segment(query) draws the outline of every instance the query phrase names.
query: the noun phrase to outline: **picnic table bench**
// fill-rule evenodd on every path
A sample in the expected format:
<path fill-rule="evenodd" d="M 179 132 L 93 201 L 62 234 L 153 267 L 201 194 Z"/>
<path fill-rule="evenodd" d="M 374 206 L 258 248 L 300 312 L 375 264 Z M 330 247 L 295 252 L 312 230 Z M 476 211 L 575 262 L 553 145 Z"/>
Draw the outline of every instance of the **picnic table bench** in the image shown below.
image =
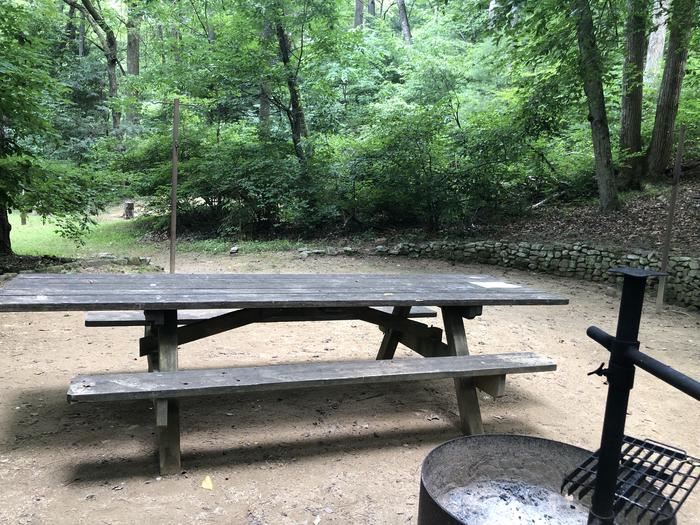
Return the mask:
<path fill-rule="evenodd" d="M 144 312 L 134 311 L 88 311 L 85 316 L 85 327 L 110 327 L 147 326 L 153 323 L 147 319 Z M 184 325 L 218 316 L 234 310 L 211 309 L 207 310 L 179 310 L 177 320 L 178 325 Z M 410 310 L 407 318 L 432 318 L 437 317 L 437 312 L 432 308 L 417 306 L 413 306 Z M 388 313 L 392 311 L 391 307 L 375 307 L 375 309 Z"/>
<path fill-rule="evenodd" d="M 168 474 L 180 471 L 179 398 L 344 384 L 426 380 L 451 377 L 455 380 L 462 432 L 470 434 L 483 432 L 477 387 L 496 396 L 503 394 L 506 374 L 554 370 L 557 366 L 551 360 L 530 352 L 470 356 L 463 321 L 481 315 L 484 305 L 544 305 L 565 304 L 569 301 L 554 294 L 533 290 L 483 275 L 334 275 L 237 274 L 191 275 L 67 275 L 23 274 L 8 282 L 0 291 L 0 311 L 88 311 L 87 326 L 145 326 L 145 332 L 138 345 L 140 354 L 148 358 L 149 372 L 77 376 L 68 389 L 68 401 L 116 401 L 130 399 L 152 399 L 155 403 L 161 473 Z M 320 321 L 357 319 L 379 326 L 384 334 L 375 360 L 309 363 L 199 370 L 178 370 L 178 346 L 250 324 L 265 322 Z M 440 308 L 447 342 L 442 342 L 443 331 L 410 318 L 428 316 L 427 305 Z M 399 342 L 427 359 L 392 359 Z"/>

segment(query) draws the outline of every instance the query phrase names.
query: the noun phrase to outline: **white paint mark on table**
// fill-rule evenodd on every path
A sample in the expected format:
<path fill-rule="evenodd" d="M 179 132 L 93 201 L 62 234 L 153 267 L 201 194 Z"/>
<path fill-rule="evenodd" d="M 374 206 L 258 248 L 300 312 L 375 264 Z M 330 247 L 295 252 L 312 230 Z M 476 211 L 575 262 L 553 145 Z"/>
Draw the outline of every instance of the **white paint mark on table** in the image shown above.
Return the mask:
<path fill-rule="evenodd" d="M 470 283 L 483 288 L 489 288 L 487 289 L 498 288 L 508 289 L 517 288 L 521 286 L 513 284 L 499 281 L 488 281 L 476 282 L 470 281 Z"/>

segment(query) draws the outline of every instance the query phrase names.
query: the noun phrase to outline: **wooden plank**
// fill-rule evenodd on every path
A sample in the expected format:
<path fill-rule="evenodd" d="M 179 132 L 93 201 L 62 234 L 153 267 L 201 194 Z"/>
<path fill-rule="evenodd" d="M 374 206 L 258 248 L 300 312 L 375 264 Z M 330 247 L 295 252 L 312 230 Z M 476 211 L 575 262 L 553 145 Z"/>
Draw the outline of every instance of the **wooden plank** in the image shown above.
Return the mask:
<path fill-rule="evenodd" d="M 168 427 L 168 405 L 169 401 L 166 399 L 157 399 L 154 401 L 156 412 L 156 427 Z"/>
<path fill-rule="evenodd" d="M 206 274 L 179 274 L 175 276 L 161 273 L 143 274 L 49 274 L 33 273 L 19 275 L 6 283 L 4 287 L 21 286 L 27 283 L 62 283 L 96 285 L 103 283 L 120 283 L 126 280 L 162 287 L 172 285 L 178 288 L 190 286 L 199 287 L 206 283 L 219 287 L 228 283 L 247 283 L 257 285 L 276 281 L 281 282 L 341 283 L 345 286 L 352 282 L 362 286 L 368 283 L 399 282 L 441 283 L 446 281 L 456 283 L 467 281 L 473 283 L 488 281 L 493 282 L 500 279 L 489 275 L 461 274 L 448 273 L 440 274 L 404 274 L 400 273 L 388 274 L 344 274 L 340 273 L 328 274 L 267 274 L 263 273 L 243 274 L 228 274 L 224 273 Z M 179 276 L 195 279 L 180 283 Z"/>
<path fill-rule="evenodd" d="M 112 327 L 145 326 L 147 323 L 144 313 L 139 311 L 87 311 L 85 318 L 85 327 Z M 201 310 L 182 310 L 178 311 L 178 325 L 184 325 L 218 316 L 233 311 L 231 310 L 205 309 Z M 408 318 L 432 318 L 437 316 L 437 312 L 432 308 L 420 306 L 413 306 L 409 314 Z M 391 313 L 393 307 L 372 307 L 375 309 L 385 313 Z M 348 315 L 347 320 L 355 319 L 352 316 Z"/>
<path fill-rule="evenodd" d="M 355 309 L 356 318 L 360 320 L 380 326 L 389 329 L 394 329 L 403 332 L 410 332 L 415 334 L 419 337 L 441 340 L 442 334 L 442 330 L 437 327 L 430 327 L 422 323 L 411 320 L 407 318 L 410 314 L 411 307 L 394 307 L 392 313 L 383 312 L 373 308 L 365 308 L 361 307 Z"/>
<path fill-rule="evenodd" d="M 181 468 L 180 436 L 179 419 L 179 400 L 165 400 L 165 406 L 160 401 L 156 407 L 157 419 L 157 435 L 159 450 L 159 458 L 160 474 L 165 475 L 180 473 Z M 178 368 L 177 311 L 172 311 L 163 312 L 163 325 L 158 327 L 157 337 L 158 345 L 158 359 L 159 373 L 174 373 Z M 147 375 L 154 375 L 154 372 Z"/>
<path fill-rule="evenodd" d="M 176 327 L 175 334 L 176 340 L 178 344 L 185 344 L 193 341 L 247 325 L 253 323 L 262 321 L 265 315 L 265 311 L 260 309 L 242 309 L 240 310 L 233 310 L 219 316 L 199 321 L 180 327 Z M 148 355 L 155 348 L 158 343 L 158 339 L 151 337 L 142 337 L 139 342 L 141 356 Z"/>
<path fill-rule="evenodd" d="M 269 322 L 316 321 L 358 319 L 381 325 L 398 327 L 403 331 L 412 332 L 421 338 L 440 339 L 442 331 L 438 328 L 432 328 L 418 322 L 400 318 L 371 308 L 361 307 L 347 307 L 343 308 L 250 308 L 230 311 L 215 317 L 205 319 L 182 326 L 177 330 L 178 342 L 181 345 L 253 323 Z M 140 355 L 146 355 L 155 348 L 156 340 L 152 337 L 145 337 L 140 340 Z"/>
<path fill-rule="evenodd" d="M 427 286 L 417 283 L 395 283 L 385 282 L 380 285 L 363 287 L 322 284 L 303 286 L 292 283 L 268 283 L 267 287 L 259 286 L 244 287 L 239 283 L 231 286 L 213 287 L 178 287 L 158 288 L 141 286 L 128 280 L 124 282 L 101 286 L 51 286 L 24 288 L 7 288 L 0 290 L 0 297 L 28 297 L 45 296 L 49 297 L 76 296 L 112 297 L 117 301 L 121 296 L 140 295 L 147 297 L 162 297 L 169 298 L 181 294 L 213 300 L 220 296 L 227 297 L 240 297 L 245 300 L 258 297 L 262 300 L 268 300 L 270 296 L 305 296 L 309 298 L 322 297 L 331 294 L 341 294 L 350 296 L 363 295 L 386 297 L 386 301 L 392 301 L 394 295 L 411 296 L 419 302 L 435 295 L 459 298 L 466 294 L 487 297 L 516 299 L 533 297 L 554 298 L 559 297 L 534 290 L 520 290 L 516 291 L 480 289 L 466 284 L 449 283 Z M 373 306 L 392 306 L 380 303 Z"/>
<path fill-rule="evenodd" d="M 148 368 L 148 372 L 155 372 L 159 371 L 159 355 L 158 351 L 154 351 L 147 354 Z M 148 323 L 144 327 L 144 337 L 153 337 L 157 338 L 158 327 L 163 324 L 161 323 L 158 325 Z"/>
<path fill-rule="evenodd" d="M 478 316 L 481 316 L 483 312 L 483 306 L 469 306 L 464 308 L 462 312 L 462 316 L 466 319 L 472 320 Z"/>
<path fill-rule="evenodd" d="M 432 358 L 428 359 L 415 358 L 374 361 L 320 362 L 250 367 L 197 370 L 182 370 L 174 372 L 112 374 L 79 376 L 72 380 L 68 392 L 68 400 L 72 402 L 110 401 L 165 398 L 169 399 L 240 392 L 255 392 L 340 385 L 410 381 L 456 377 L 480 377 L 556 370 L 554 361 L 531 352 L 515 353 Z"/>
<path fill-rule="evenodd" d="M 424 357 L 444 357 L 452 355 L 449 350 L 448 346 L 440 340 L 436 340 L 425 338 L 419 338 L 415 336 L 415 334 L 408 332 L 401 332 L 399 335 L 399 342 L 420 355 Z"/>
<path fill-rule="evenodd" d="M 504 305 L 556 305 L 567 304 L 566 300 L 556 300 L 540 296 L 523 296 L 518 298 L 490 296 L 482 294 L 474 294 L 460 298 L 452 294 L 440 294 L 436 293 L 417 300 L 413 294 L 397 295 L 390 300 L 380 295 L 359 294 L 353 295 L 311 298 L 305 295 L 298 295 L 263 299 L 259 297 L 247 298 L 233 294 L 210 297 L 182 294 L 171 297 L 157 296 L 145 298 L 141 295 L 107 296 L 83 295 L 47 296 L 43 295 L 31 296 L 0 296 L 0 312 L 31 311 L 70 311 L 131 309 L 136 310 L 157 310 L 210 308 L 217 309 L 286 307 L 342 307 L 363 306 L 368 307 L 381 305 L 398 306 L 412 306 L 420 303 L 430 306 L 461 306 L 470 304 L 487 306 Z"/>
<path fill-rule="evenodd" d="M 376 357 L 377 360 L 382 360 L 393 359 L 400 339 L 401 333 L 397 328 L 389 328 L 384 334 L 381 344 Z M 410 312 L 411 308 L 407 307 L 398 306 L 393 308 L 392 315 L 399 318 L 408 316 Z"/>
<path fill-rule="evenodd" d="M 215 308 L 219 309 L 250 308 L 409 306 L 473 306 L 507 304 L 566 304 L 567 300 L 557 295 L 505 283 L 488 276 L 444 274 L 356 275 L 267 275 L 263 274 L 167 275 L 98 275 L 22 274 L 8 282 L 0 291 L 0 311 L 123 310 L 157 310 Z"/>
<path fill-rule="evenodd" d="M 482 377 L 474 378 L 474 385 L 479 389 L 485 392 L 495 398 L 505 395 L 506 375 L 502 375 L 500 376 Z"/>
<path fill-rule="evenodd" d="M 461 427 L 464 435 L 483 434 L 483 429 L 477 391 L 472 378 L 455 378 L 455 386 L 460 416 Z M 469 352 L 464 328 L 463 309 L 443 307 L 442 313 L 448 348 L 451 355 L 456 356 L 468 356 Z"/>

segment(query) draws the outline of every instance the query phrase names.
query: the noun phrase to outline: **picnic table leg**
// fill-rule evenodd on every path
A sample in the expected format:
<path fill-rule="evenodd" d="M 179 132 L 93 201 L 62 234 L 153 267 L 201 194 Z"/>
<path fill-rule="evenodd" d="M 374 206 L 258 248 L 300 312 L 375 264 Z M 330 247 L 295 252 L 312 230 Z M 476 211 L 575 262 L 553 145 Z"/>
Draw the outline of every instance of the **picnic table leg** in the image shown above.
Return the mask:
<path fill-rule="evenodd" d="M 152 352 L 147 355 L 148 368 L 148 372 L 155 372 L 159 371 L 158 354 L 157 352 Z M 144 337 L 157 337 L 157 327 L 151 323 L 146 323 L 144 330 Z"/>
<path fill-rule="evenodd" d="M 376 359 L 378 360 L 393 359 L 396 350 L 401 336 L 399 331 L 392 329 L 387 329 L 384 334 Z M 407 318 L 410 312 L 411 308 L 410 306 L 395 306 L 392 311 L 392 315 L 395 315 L 399 317 Z"/>
<path fill-rule="evenodd" d="M 483 427 L 478 398 L 477 390 L 473 380 L 466 378 L 458 378 L 454 380 L 459 409 L 461 429 L 465 435 L 483 434 Z M 469 354 L 463 319 L 463 308 L 443 307 L 441 309 L 449 351 L 451 355 L 460 356 Z"/>
<path fill-rule="evenodd" d="M 179 412 L 179 400 L 168 399 L 170 400 L 158 400 L 156 409 L 157 417 L 157 435 L 159 447 L 159 459 L 160 473 L 163 475 L 179 473 L 181 469 L 180 449 Z M 178 370 L 177 329 L 177 310 L 163 311 L 163 324 L 157 328 L 158 352 L 158 371 L 163 372 Z"/>

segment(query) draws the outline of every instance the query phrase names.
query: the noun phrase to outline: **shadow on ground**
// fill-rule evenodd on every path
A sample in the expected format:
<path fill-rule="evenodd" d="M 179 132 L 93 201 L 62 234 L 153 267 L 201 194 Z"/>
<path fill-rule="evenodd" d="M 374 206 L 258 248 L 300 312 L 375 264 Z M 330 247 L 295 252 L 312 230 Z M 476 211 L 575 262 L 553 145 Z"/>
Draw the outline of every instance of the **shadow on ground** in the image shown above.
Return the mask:
<path fill-rule="evenodd" d="M 327 455 L 340 456 L 375 449 L 436 445 L 460 435 L 451 380 L 419 383 L 342 386 L 330 388 L 235 395 L 181 400 L 181 426 L 184 470 L 193 471 L 220 466 L 293 461 Z M 21 449 L 52 449 L 60 458 L 62 449 L 79 448 L 85 459 L 76 464 L 59 467 L 66 484 L 146 476 L 151 477 L 157 472 L 154 415 L 151 401 L 69 404 L 65 400 L 65 390 L 36 388 L 18 391 L 11 407 L 13 412 L 3 433 L 0 452 Z M 505 420 L 485 420 L 486 433 L 514 433 L 537 434 L 537 429 L 513 413 Z M 514 398 L 522 412 L 539 401 L 522 388 L 510 384 L 506 399 L 482 401 L 482 410 L 488 411 L 490 406 Z M 276 432 L 285 427 L 288 431 L 283 435 Z"/>

